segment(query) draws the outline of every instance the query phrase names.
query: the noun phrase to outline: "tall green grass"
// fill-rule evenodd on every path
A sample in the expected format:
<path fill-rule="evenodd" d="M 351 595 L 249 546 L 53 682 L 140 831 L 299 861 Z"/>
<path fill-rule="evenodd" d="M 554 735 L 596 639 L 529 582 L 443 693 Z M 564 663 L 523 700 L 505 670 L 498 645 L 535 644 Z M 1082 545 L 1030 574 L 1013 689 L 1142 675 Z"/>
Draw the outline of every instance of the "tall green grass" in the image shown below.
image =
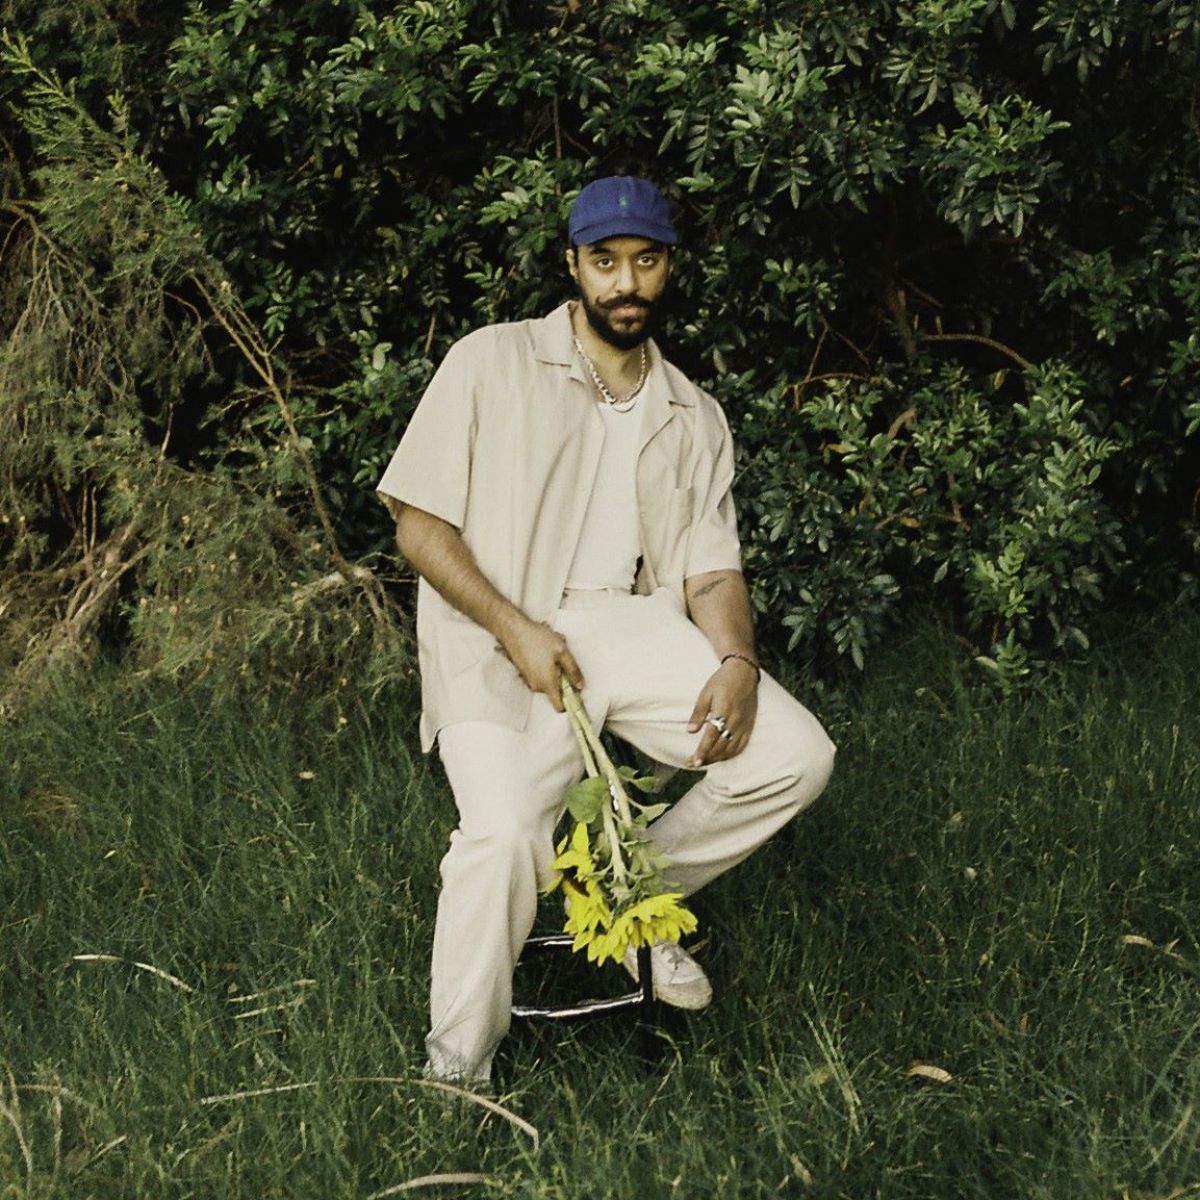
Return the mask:
<path fill-rule="evenodd" d="M 1200 1198 L 1200 831 L 1200 623 L 1116 633 L 1085 665 L 1019 699 L 979 694 L 932 628 L 897 645 L 863 685 L 813 701 L 841 746 L 834 781 L 820 803 L 748 863 L 695 898 L 716 1002 L 697 1016 L 666 1013 L 649 1029 L 614 1017 L 580 1027 L 517 1027 L 498 1060 L 499 1103 L 538 1130 L 419 1084 L 437 864 L 454 814 L 437 765 L 416 753 L 411 690 L 374 695 L 323 677 L 221 693 L 207 682 L 173 691 L 105 671 L 54 686 L 0 730 L 0 1197 L 368 1197 L 430 1175 L 476 1176 L 391 1194 L 650 1200 L 669 1197 Z"/>

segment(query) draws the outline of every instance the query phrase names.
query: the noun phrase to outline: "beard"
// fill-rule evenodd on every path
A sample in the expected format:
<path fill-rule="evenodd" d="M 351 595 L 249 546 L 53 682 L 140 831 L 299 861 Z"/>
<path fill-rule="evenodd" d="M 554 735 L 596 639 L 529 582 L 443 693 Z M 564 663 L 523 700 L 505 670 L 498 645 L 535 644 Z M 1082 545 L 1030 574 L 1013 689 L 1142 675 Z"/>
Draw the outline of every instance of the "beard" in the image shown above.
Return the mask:
<path fill-rule="evenodd" d="M 578 297 L 589 326 L 600 338 L 617 349 L 624 351 L 635 349 L 652 336 L 658 325 L 661 297 L 649 301 L 640 297 L 624 298 L 602 303 L 593 303 L 579 288 Z M 636 307 L 642 311 L 643 317 L 641 325 L 635 329 L 623 330 L 615 327 L 609 315 L 611 311 L 622 307 Z"/>

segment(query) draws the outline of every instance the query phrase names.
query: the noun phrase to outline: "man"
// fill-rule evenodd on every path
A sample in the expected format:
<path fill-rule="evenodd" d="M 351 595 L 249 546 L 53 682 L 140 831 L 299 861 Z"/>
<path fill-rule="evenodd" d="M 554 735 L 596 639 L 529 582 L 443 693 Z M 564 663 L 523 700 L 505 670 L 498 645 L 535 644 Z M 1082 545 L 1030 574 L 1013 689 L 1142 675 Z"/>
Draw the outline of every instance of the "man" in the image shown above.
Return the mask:
<path fill-rule="evenodd" d="M 423 750 L 437 742 L 461 819 L 441 865 L 442 884 L 433 945 L 428 1075 L 482 1084 L 510 1020 L 512 970 L 534 920 L 538 891 L 551 880 L 552 837 L 564 792 L 584 769 L 559 693 L 562 673 L 580 690 L 590 717 L 662 763 L 704 771 L 702 779 L 649 829 L 669 863 L 666 877 L 686 895 L 743 859 L 820 793 L 832 769 L 834 747 L 812 715 L 758 668 L 751 612 L 740 561 L 732 494 L 733 450 L 719 405 L 664 359 L 649 336 L 670 274 L 676 231 L 664 196 L 647 180 L 620 176 L 596 180 L 581 191 L 571 210 L 566 264 L 579 295 L 544 318 L 479 329 L 453 346 L 431 381 L 378 487 L 396 519 L 398 547 L 419 573 L 418 618 Z M 712 991 L 699 965 L 677 945 L 661 944 L 652 950 L 653 984 L 660 1001 L 690 1009 L 707 1005 Z"/>

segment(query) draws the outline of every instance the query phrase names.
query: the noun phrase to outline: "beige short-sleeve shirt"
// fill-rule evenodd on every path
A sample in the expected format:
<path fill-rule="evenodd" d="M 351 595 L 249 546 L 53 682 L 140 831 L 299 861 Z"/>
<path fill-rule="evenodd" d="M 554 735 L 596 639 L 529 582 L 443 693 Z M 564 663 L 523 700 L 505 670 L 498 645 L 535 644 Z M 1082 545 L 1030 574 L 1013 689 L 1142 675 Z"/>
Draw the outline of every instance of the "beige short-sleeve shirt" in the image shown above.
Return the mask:
<path fill-rule="evenodd" d="M 484 327 L 454 344 L 432 379 L 376 489 L 385 496 L 422 509 L 456 526 L 489 582 L 534 620 L 547 620 L 557 611 L 577 543 L 606 433 L 574 347 L 569 303 L 544 318 Z M 648 377 L 639 403 L 642 413 L 637 488 L 642 558 L 637 591 L 669 590 L 682 612 L 686 577 L 741 566 L 732 491 L 733 445 L 720 405 L 663 358 L 651 341 Z M 422 579 L 418 591 L 418 653 L 422 684 L 421 746 L 429 751 L 441 727 L 459 721 L 488 720 L 521 730 L 528 720 L 532 694 L 490 633 L 460 613 Z"/>

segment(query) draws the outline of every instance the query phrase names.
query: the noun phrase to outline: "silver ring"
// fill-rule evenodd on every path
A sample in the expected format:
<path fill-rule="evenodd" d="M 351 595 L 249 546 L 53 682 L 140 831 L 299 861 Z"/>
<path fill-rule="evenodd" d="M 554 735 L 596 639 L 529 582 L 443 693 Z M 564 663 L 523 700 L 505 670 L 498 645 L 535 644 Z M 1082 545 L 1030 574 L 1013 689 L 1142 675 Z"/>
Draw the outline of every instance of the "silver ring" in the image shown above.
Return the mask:
<path fill-rule="evenodd" d="M 722 739 L 727 740 L 732 736 L 727 727 L 727 720 L 722 716 L 710 716 L 706 717 L 706 723 L 712 725 L 718 732 Z"/>

